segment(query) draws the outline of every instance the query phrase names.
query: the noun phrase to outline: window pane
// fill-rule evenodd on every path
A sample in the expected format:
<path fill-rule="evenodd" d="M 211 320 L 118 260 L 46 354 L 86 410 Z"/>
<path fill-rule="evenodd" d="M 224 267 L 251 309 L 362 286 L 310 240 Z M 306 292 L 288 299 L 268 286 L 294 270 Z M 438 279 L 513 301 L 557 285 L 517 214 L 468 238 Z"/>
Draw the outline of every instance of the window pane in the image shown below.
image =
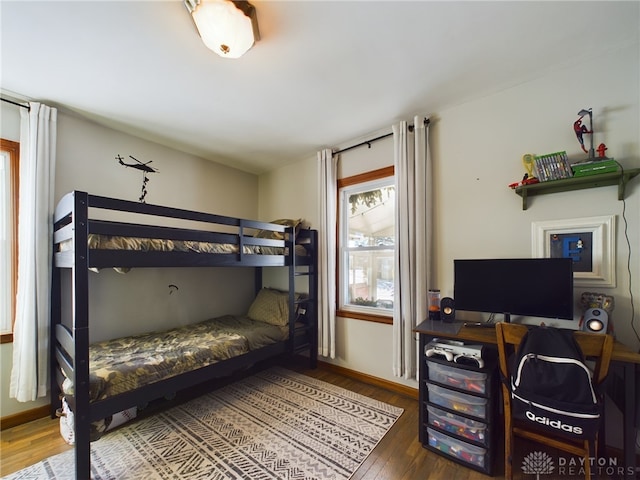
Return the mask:
<path fill-rule="evenodd" d="M 11 181 L 9 157 L 3 151 L 0 155 L 0 199 L 0 304 L 1 308 L 0 315 L 0 333 L 11 333 L 12 291 L 12 276 L 13 272 L 12 263 L 12 244 L 13 228 L 11 201 Z"/>
<path fill-rule="evenodd" d="M 349 236 L 349 247 L 386 246 L 391 246 L 395 244 L 394 232 L 395 188 L 391 186 L 367 190 L 349 194 L 348 232 Z"/>
<path fill-rule="evenodd" d="M 341 274 L 342 293 L 341 298 L 341 308 L 358 310 L 380 309 L 388 316 L 393 309 L 394 291 L 395 208 L 395 190 L 392 176 L 379 180 L 343 188 L 341 212 L 343 219 L 341 226 L 342 251 Z"/>
<path fill-rule="evenodd" d="M 348 304 L 352 305 L 388 309 L 393 309 L 394 289 L 394 250 L 377 250 L 361 251 L 353 250 L 349 252 L 347 269 L 348 273 Z"/>

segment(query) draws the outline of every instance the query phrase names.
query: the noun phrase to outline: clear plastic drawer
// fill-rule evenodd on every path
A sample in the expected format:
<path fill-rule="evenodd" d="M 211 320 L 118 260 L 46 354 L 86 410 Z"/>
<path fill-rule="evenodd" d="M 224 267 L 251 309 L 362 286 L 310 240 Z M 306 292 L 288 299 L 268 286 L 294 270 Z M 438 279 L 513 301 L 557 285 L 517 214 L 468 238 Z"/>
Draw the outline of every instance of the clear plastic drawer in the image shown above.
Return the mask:
<path fill-rule="evenodd" d="M 457 388 L 469 391 L 474 393 L 485 394 L 487 390 L 487 374 L 485 373 L 472 371 L 459 368 L 442 365 L 434 362 L 427 362 L 428 366 L 428 372 L 430 380 Z"/>
<path fill-rule="evenodd" d="M 487 450 L 483 448 L 468 444 L 457 440 L 440 433 L 430 428 L 427 429 L 428 437 L 428 441 L 429 445 L 450 456 L 479 467 L 484 468 L 487 454 Z"/>
<path fill-rule="evenodd" d="M 487 424 L 469 419 L 437 408 L 430 405 L 427 408 L 428 423 L 448 433 L 454 434 L 460 437 L 486 445 L 488 445 L 488 437 L 486 433 Z"/>
<path fill-rule="evenodd" d="M 487 414 L 487 399 L 457 392 L 436 386 L 437 385 L 427 384 L 429 395 L 429 401 L 434 404 L 447 408 L 454 411 L 478 417 L 484 419 Z"/>

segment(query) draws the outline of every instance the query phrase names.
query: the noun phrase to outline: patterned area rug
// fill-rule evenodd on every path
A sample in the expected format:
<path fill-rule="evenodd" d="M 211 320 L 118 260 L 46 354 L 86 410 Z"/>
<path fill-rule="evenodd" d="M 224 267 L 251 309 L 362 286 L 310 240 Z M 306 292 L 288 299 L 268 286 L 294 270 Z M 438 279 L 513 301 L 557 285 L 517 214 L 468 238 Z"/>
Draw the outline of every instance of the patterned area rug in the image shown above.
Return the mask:
<path fill-rule="evenodd" d="M 402 413 L 402 409 L 363 396 L 310 377 L 279 368 L 272 368 L 229 385 L 179 406 L 149 417 L 138 420 L 112 432 L 91 445 L 92 478 L 103 480 L 147 480 L 164 479 L 215 480 L 219 479 L 266 480 L 275 479 L 336 480 L 349 479 Z M 40 479 L 74 479 L 74 450 L 53 457 L 6 477 L 11 480 Z"/>

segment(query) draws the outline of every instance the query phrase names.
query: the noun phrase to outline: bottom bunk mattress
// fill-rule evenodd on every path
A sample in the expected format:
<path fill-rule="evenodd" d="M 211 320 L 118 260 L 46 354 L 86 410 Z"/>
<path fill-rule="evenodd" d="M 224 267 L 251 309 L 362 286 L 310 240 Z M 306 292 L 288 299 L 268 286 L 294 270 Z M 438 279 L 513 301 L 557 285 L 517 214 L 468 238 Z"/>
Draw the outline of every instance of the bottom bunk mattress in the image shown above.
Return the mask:
<path fill-rule="evenodd" d="M 161 332 L 155 332 L 100 342 L 91 345 L 89 353 L 90 375 L 90 402 L 97 401 L 171 377 L 228 359 L 288 338 L 288 327 L 253 320 L 247 317 L 228 315 L 198 323 Z M 73 395 L 73 386 L 70 379 L 66 379 L 62 389 L 65 395 Z"/>

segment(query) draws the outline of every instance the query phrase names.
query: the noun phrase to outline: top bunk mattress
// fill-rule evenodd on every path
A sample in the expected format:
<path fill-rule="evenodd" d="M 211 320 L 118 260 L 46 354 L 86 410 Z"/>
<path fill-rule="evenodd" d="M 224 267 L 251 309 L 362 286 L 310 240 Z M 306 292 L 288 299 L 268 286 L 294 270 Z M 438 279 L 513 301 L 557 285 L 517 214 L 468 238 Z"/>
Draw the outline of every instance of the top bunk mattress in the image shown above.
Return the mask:
<path fill-rule="evenodd" d="M 203 242 L 199 241 L 177 240 L 119 236 L 99 234 L 88 234 L 88 249 L 151 252 L 181 252 L 215 254 L 240 254 L 238 244 Z M 255 245 L 243 245 L 243 254 L 286 255 L 288 250 L 283 247 L 275 247 Z M 71 251 L 73 247 L 73 240 L 70 239 L 60 243 L 59 252 Z M 295 245 L 295 253 L 298 257 L 308 255 L 307 249 L 302 245 Z"/>

